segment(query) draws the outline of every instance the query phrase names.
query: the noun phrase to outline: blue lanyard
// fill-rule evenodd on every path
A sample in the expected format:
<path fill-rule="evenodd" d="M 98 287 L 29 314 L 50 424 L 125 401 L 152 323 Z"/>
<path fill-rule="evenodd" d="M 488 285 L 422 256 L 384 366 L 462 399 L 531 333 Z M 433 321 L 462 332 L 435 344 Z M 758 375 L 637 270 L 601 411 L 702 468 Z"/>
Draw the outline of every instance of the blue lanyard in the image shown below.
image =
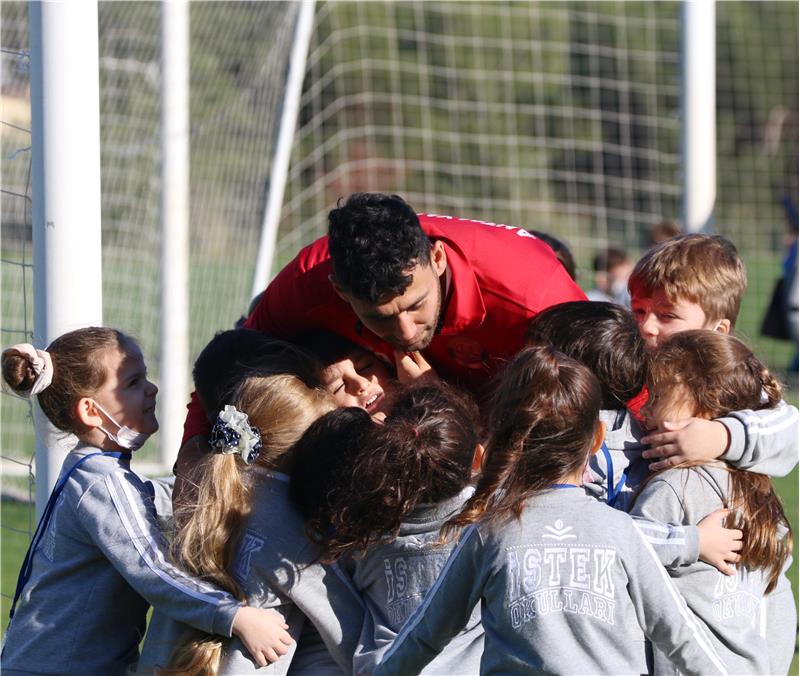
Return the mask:
<path fill-rule="evenodd" d="M 119 458 L 130 459 L 131 453 L 113 452 L 95 452 L 80 458 L 58 482 L 54 488 L 49 498 L 44 511 L 35 531 L 21 567 L 16 587 L 15 594 L 10 612 L 9 619 L 13 618 L 17 602 L 31 574 L 33 558 L 36 549 L 45 532 L 58 498 L 71 474 L 84 462 L 93 456 L 104 455 Z"/>
<path fill-rule="evenodd" d="M 579 487 L 575 484 L 567 483 L 558 483 L 550 485 L 550 488 L 555 489 L 560 489 L 575 488 Z"/>
<path fill-rule="evenodd" d="M 615 487 L 613 483 L 614 477 L 613 461 L 609 450 L 604 440 L 602 444 L 601 449 L 605 457 L 607 464 L 607 497 L 606 501 L 608 505 L 612 505 L 625 486 L 627 479 L 629 470 L 629 466 L 624 469 L 620 480 Z"/>

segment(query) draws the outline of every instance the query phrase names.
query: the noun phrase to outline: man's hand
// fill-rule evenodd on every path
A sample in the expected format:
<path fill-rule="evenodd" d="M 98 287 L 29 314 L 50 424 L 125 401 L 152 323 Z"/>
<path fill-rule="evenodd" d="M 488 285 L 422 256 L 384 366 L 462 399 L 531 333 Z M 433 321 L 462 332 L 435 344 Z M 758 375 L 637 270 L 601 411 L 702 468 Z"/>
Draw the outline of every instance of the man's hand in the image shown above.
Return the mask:
<path fill-rule="evenodd" d="M 741 556 L 735 552 L 741 551 L 743 545 L 742 539 L 743 535 L 741 530 L 724 528 L 723 524 L 729 510 L 725 509 L 720 509 L 708 515 L 698 523 L 699 539 L 699 559 L 713 566 L 723 573 L 730 576 L 736 575 L 736 571 L 727 564 L 740 562 Z"/>
<path fill-rule="evenodd" d="M 665 469 L 686 461 L 708 462 L 717 458 L 724 454 L 730 442 L 727 428 L 719 421 L 696 418 L 686 418 L 674 422 L 666 421 L 660 425 L 658 431 L 649 434 L 641 439 L 642 443 L 650 445 L 650 449 L 642 452 L 642 459 L 658 459 L 648 466 L 651 471 Z"/>
<path fill-rule="evenodd" d="M 242 606 L 235 615 L 233 625 L 233 634 L 239 637 L 255 662 L 260 668 L 276 661 L 287 652 L 293 641 L 287 630 L 288 626 L 280 615 L 274 611 L 246 606 Z"/>
<path fill-rule="evenodd" d="M 439 380 L 438 376 L 431 366 L 418 351 L 409 353 L 399 350 L 394 350 L 394 354 L 397 376 L 398 381 L 403 384 L 410 384 L 423 379 L 429 382 Z"/>

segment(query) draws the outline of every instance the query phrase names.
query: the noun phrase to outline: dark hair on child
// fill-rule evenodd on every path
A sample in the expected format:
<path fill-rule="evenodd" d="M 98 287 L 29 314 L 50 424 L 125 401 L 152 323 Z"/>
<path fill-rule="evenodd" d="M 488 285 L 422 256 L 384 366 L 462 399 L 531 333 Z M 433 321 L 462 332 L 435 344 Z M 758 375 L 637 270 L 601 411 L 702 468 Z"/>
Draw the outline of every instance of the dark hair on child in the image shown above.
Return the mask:
<path fill-rule="evenodd" d="M 37 395 L 40 407 L 52 424 L 60 430 L 78 435 L 86 431 L 75 415 L 75 406 L 81 397 L 91 397 L 102 387 L 108 377 L 107 364 L 102 353 L 112 348 L 125 349 L 127 344 L 135 344 L 132 338 L 115 329 L 100 327 L 88 327 L 69 332 L 55 339 L 47 348 L 53 364 L 53 378 L 51 384 Z M 36 375 L 28 358 L 17 353 L 6 351 L 2 357 L 3 378 L 12 390 L 20 394 L 28 392 L 36 379 Z"/>
<path fill-rule="evenodd" d="M 554 236 L 541 231 L 528 229 L 529 232 L 547 244 L 553 251 L 559 261 L 573 280 L 576 280 L 576 266 L 573 254 L 565 242 Z"/>
<path fill-rule="evenodd" d="M 356 455 L 369 447 L 371 434 L 376 426 L 370 415 L 361 407 L 336 408 L 312 423 L 291 450 L 292 466 L 289 495 L 291 500 L 307 522 L 307 532 L 312 540 L 321 543 L 330 532 L 331 526 L 332 500 L 336 498 L 336 488 L 349 484 Z"/>
<path fill-rule="evenodd" d="M 323 329 L 309 329 L 301 332 L 292 337 L 291 342 L 299 347 L 308 351 L 318 359 L 322 366 L 326 367 L 345 358 L 355 350 L 367 350 L 354 342 L 334 332 Z"/>
<path fill-rule="evenodd" d="M 521 515 L 526 500 L 549 487 L 563 476 L 582 469 L 598 430 L 601 393 L 598 381 L 585 366 L 545 345 L 523 348 L 506 368 L 493 399 L 490 423 L 490 434 L 483 465 L 483 471 L 475 492 L 458 515 L 448 522 L 444 530 L 446 534 L 484 518 L 495 522 Z"/>
<path fill-rule="evenodd" d="M 218 332 L 201 352 L 194 363 L 193 376 L 196 391 L 207 417 L 213 421 L 225 405 L 229 403 L 238 385 L 249 376 L 267 376 L 283 374 L 295 375 L 309 388 L 319 387 L 319 374 L 322 367 L 313 356 L 301 348 L 253 329 L 240 328 Z"/>
<path fill-rule="evenodd" d="M 329 249 L 336 283 L 346 292 L 356 298 L 376 305 L 389 297 L 401 295 L 413 281 L 411 272 L 415 265 L 429 265 L 431 258 L 431 242 L 421 228 L 417 214 L 400 196 L 378 193 L 354 193 L 343 203 L 339 200 L 337 207 L 329 213 Z"/>
<path fill-rule="evenodd" d="M 299 505 L 308 518 L 309 536 L 322 546 L 322 561 L 333 561 L 348 552 L 362 552 L 376 542 L 396 537 L 404 518 L 420 504 L 439 502 L 455 496 L 470 482 L 472 462 L 478 441 L 478 408 L 469 396 L 442 383 L 412 386 L 401 394 L 383 425 L 374 424 L 363 414 L 331 414 L 311 428 L 294 448 L 293 490 Z M 318 463 L 318 459 L 333 449 L 337 460 Z M 308 487 L 316 490 L 316 496 L 297 496 Z"/>
<path fill-rule="evenodd" d="M 773 408 L 781 401 L 781 384 L 756 357 L 747 345 L 732 335 L 706 330 L 692 330 L 675 334 L 665 341 L 651 357 L 648 374 L 648 386 L 651 392 L 689 398 L 695 416 L 712 419 L 736 410 Z M 768 570 L 769 580 L 766 592 L 772 591 L 792 550 L 792 532 L 780 501 L 768 476 L 754 472 L 741 470 L 725 465 L 730 474 L 728 506 L 730 510 L 724 526 L 743 530 L 743 547 L 740 552 L 742 564 L 752 568 L 762 568 Z M 776 529 L 780 524 L 788 531 L 786 538 L 780 538 Z"/>
<path fill-rule="evenodd" d="M 643 389 L 645 379 L 647 360 L 647 350 L 632 313 L 627 309 L 616 303 L 596 301 L 571 301 L 552 306 L 539 313 L 531 319 L 526 332 L 526 344 L 551 344 L 555 349 L 585 365 L 599 380 L 603 394 L 603 409 L 621 409 Z"/>

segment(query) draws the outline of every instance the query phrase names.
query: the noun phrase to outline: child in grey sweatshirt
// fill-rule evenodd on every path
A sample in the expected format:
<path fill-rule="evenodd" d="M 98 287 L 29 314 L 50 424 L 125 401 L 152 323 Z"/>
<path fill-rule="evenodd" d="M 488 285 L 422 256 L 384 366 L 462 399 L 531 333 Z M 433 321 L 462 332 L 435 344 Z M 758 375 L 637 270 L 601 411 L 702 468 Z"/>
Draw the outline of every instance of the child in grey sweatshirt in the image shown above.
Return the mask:
<path fill-rule="evenodd" d="M 768 477 L 749 471 L 737 470 L 718 461 L 660 472 L 647 482 L 633 504 L 632 513 L 654 520 L 693 524 L 709 512 L 724 506 L 732 510 L 728 520 L 744 531 L 744 546 L 735 576 L 726 576 L 700 561 L 688 566 L 671 566 L 669 572 L 691 609 L 710 627 L 715 646 L 734 673 L 785 674 L 791 661 L 796 633 L 796 612 L 793 602 L 782 617 L 769 616 L 769 599 L 778 604 L 786 602 L 789 583 L 784 573 L 790 562 L 791 545 L 786 536 L 791 530 Z M 745 344 L 731 336 L 709 331 L 690 331 L 672 336 L 651 359 L 648 380 L 651 400 L 643 410 L 651 427 L 666 419 L 689 416 L 716 417 L 731 409 L 771 407 L 781 398 L 781 387 Z M 659 652 L 656 656 L 657 673 L 676 673 Z"/>
<path fill-rule="evenodd" d="M 468 396 L 441 383 L 413 386 L 400 393 L 383 425 L 376 425 L 365 412 L 354 408 L 336 410 L 315 423 L 295 447 L 292 497 L 309 521 L 309 534 L 320 543 L 325 560 L 336 560 L 348 571 L 367 605 L 367 612 L 354 664 L 356 673 L 371 673 L 379 659 L 437 579 L 455 544 L 453 540 L 439 542 L 440 527 L 457 513 L 472 492 L 470 484 L 473 466 L 481 451 L 476 430 L 477 408 Z M 483 649 L 483 630 L 480 620 L 480 606 L 475 603 L 461 631 L 448 642 L 422 673 L 478 673 Z"/>
<path fill-rule="evenodd" d="M 604 431 L 597 419 L 602 397 L 597 381 L 584 366 L 546 347 L 530 347 L 520 352 L 508 367 L 495 396 L 490 434 L 482 474 L 475 493 L 449 527 L 464 528 L 457 546 L 430 593 L 405 626 L 375 672 L 379 674 L 416 673 L 462 626 L 477 601 L 482 603 L 485 644 L 481 673 L 518 673 L 525 670 L 553 673 L 647 673 L 646 637 L 659 647 L 686 673 L 727 673 L 702 627 L 671 584 L 662 565 L 628 516 L 590 498 L 579 488 L 588 454 L 599 449 Z"/>
<path fill-rule="evenodd" d="M 639 485 L 651 474 L 650 461 L 643 456 L 649 448 L 644 442 L 645 430 L 640 421 L 625 406 L 644 389 L 647 351 L 631 311 L 616 304 L 601 302 L 568 302 L 547 309 L 531 320 L 527 334 L 528 344 L 546 343 L 587 366 L 599 380 L 603 394 L 603 410 L 599 413 L 606 430 L 603 447 L 589 461 L 584 487 L 588 493 L 626 512 Z M 720 418 L 731 430 L 732 445 L 724 457 L 741 469 L 780 474 L 790 471 L 797 461 L 796 420 L 789 406 L 779 404 L 775 407 L 753 412 L 762 424 L 750 424 L 751 434 L 736 433 L 751 412 L 744 410 Z M 638 523 L 666 566 L 690 565 L 700 558 L 726 572 L 732 573 L 725 561 L 736 560 L 735 549 L 741 546 L 732 530 L 721 540 L 712 533 L 719 528 L 719 519 L 711 517 L 698 528 L 693 525 L 653 524 L 637 518 Z M 739 447 L 738 442 L 747 438 L 747 448 Z"/>
<path fill-rule="evenodd" d="M 186 569 L 214 579 L 252 606 L 273 609 L 281 615 L 295 644 L 264 673 L 278 674 L 296 673 L 298 651 L 303 651 L 301 666 L 306 673 L 325 671 L 350 673 L 364 613 L 362 603 L 346 577 L 334 566 L 325 566 L 318 562 L 318 548 L 305 537 L 303 519 L 288 501 L 290 448 L 314 419 L 333 408 L 333 400 L 327 393 L 307 387 L 294 375 L 248 376 L 239 385 L 217 419 L 210 439 L 214 452 L 200 468 L 197 503 L 185 515 L 180 508 L 175 515 L 180 526 L 176 536 L 176 548 Z M 259 669 L 238 641 L 223 642 L 198 634 L 184 634 L 185 627 L 159 616 L 151 623 L 141 660 L 141 672 L 167 666 L 194 673 L 210 666 L 221 674 L 253 674 Z M 307 646 L 297 643 L 308 638 Z"/>
<path fill-rule="evenodd" d="M 262 665 L 268 640 L 288 640 L 281 621 L 274 615 L 246 607 L 219 587 L 189 576 L 165 560 L 168 547 L 158 526 L 153 486 L 130 470 L 130 457 L 159 426 L 154 413 L 157 388 L 147 378 L 141 351 L 132 339 L 112 329 L 91 327 L 68 333 L 55 340 L 45 352 L 23 343 L 3 352 L 3 373 L 7 383 L 20 394 L 36 394 L 44 414 L 64 433 L 77 435 L 77 444 L 64 461 L 62 470 L 35 534 L 21 570 L 2 654 L 2 671 L 6 674 L 125 674 L 136 662 L 149 604 L 156 605 L 175 618 L 206 631 L 228 636 L 243 632 Z"/>

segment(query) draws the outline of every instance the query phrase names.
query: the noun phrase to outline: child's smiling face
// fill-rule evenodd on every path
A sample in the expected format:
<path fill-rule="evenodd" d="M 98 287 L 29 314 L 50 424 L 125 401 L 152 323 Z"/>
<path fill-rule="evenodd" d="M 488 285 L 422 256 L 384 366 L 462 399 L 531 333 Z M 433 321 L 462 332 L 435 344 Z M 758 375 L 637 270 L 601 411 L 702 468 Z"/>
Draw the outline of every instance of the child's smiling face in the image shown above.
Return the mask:
<path fill-rule="evenodd" d="M 388 368 L 378 357 L 364 349 L 356 348 L 343 358 L 327 366 L 322 373 L 322 384 L 333 395 L 339 407 L 354 406 L 364 408 L 370 415 L 381 412 L 385 413 L 391 396 L 396 388 L 396 381 L 392 378 Z"/>
<path fill-rule="evenodd" d="M 107 377 L 105 382 L 92 398 L 97 401 L 119 426 L 126 426 L 135 431 L 147 434 L 155 433 L 159 426 L 155 413 L 157 386 L 147 379 L 147 371 L 141 351 L 133 341 L 127 340 L 120 346 L 107 350 L 103 356 L 107 371 Z M 116 433 L 113 424 L 108 427 Z"/>

